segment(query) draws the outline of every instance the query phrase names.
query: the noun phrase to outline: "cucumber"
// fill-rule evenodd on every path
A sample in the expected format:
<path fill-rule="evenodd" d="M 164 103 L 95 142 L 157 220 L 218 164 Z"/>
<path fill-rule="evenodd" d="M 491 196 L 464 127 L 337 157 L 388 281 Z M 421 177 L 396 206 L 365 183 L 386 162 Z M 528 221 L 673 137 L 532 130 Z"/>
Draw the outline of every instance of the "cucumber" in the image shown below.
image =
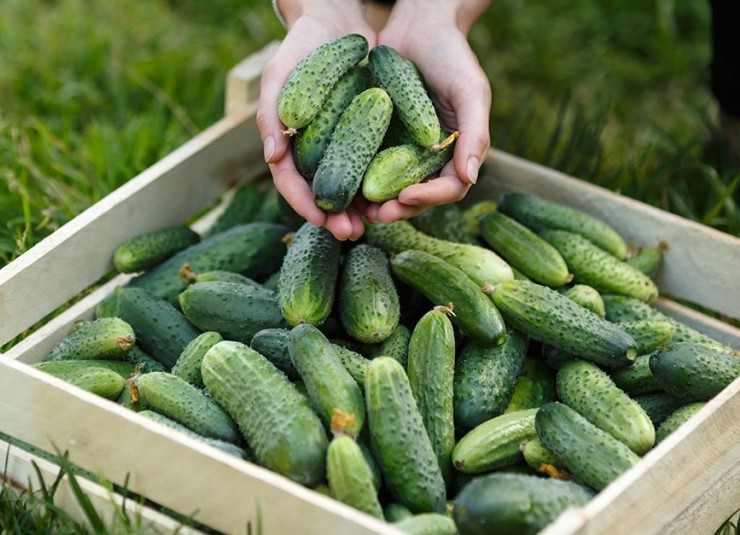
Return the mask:
<path fill-rule="evenodd" d="M 497 416 L 475 427 L 461 438 L 455 446 L 452 456 L 452 461 L 456 470 L 469 474 L 479 474 L 515 464 L 522 459 L 520 444 L 535 437 L 535 415 L 539 409 L 526 409 Z"/>
<path fill-rule="evenodd" d="M 288 343 L 288 337 L 291 329 L 283 328 L 268 328 L 257 332 L 253 337 L 250 343 L 250 348 L 257 352 L 268 360 L 287 376 L 291 380 L 295 380 L 300 377 L 290 358 Z"/>
<path fill-rule="evenodd" d="M 565 261 L 558 250 L 525 226 L 514 219 L 498 211 L 487 214 L 479 220 L 480 235 L 485 242 L 511 265 L 523 273 L 532 280 L 541 284 L 556 287 L 565 285 L 572 280 L 573 276 L 569 271 Z"/>
<path fill-rule="evenodd" d="M 323 323 L 330 313 L 333 306 L 340 261 L 341 243 L 326 229 L 306 222 L 294 235 L 281 267 L 278 288 L 278 295 L 281 313 L 291 326 L 306 323 L 317 325 Z"/>
<path fill-rule="evenodd" d="M 687 402 L 671 395 L 665 392 L 657 392 L 648 394 L 634 396 L 634 400 L 643 408 L 650 418 L 657 430 L 660 424 L 674 411 L 687 403 Z"/>
<path fill-rule="evenodd" d="M 455 365 L 454 386 L 454 406 L 455 422 L 459 429 L 469 430 L 503 413 L 510 401 L 523 366 L 528 347 L 528 339 L 516 330 L 509 329 L 507 338 L 501 346 L 494 346 L 472 342 L 465 343 Z"/>
<path fill-rule="evenodd" d="M 576 358 L 573 354 L 543 343 L 541 348 L 542 358 L 546 365 L 553 370 L 558 370 L 566 363 Z"/>
<path fill-rule="evenodd" d="M 479 246 L 479 242 L 474 237 L 476 234 L 471 233 L 463 212 L 457 203 L 453 203 L 430 207 L 417 216 L 409 220 L 415 228 L 427 235 L 444 240 L 457 243 L 465 243 Z"/>
<path fill-rule="evenodd" d="M 374 358 L 378 356 L 387 356 L 395 359 L 405 368 L 407 367 L 408 357 L 408 348 L 411 335 L 411 331 L 404 324 L 399 323 L 389 337 L 379 344 L 367 344 L 362 346 L 362 352 L 369 358 Z"/>
<path fill-rule="evenodd" d="M 202 366 L 203 381 L 209 394 L 230 414 L 253 451 L 257 462 L 261 465 L 305 486 L 314 487 L 324 481 L 326 468 L 327 437 L 320 419 L 313 411 L 308 402 L 279 370 L 266 359 L 245 345 L 235 341 L 222 341 L 213 346 L 205 355 Z"/>
<path fill-rule="evenodd" d="M 34 368 L 64 380 L 71 378 L 91 368 L 101 368 L 110 370 L 127 379 L 135 370 L 134 365 L 127 362 L 97 359 L 85 360 L 72 360 L 44 361 L 35 363 L 31 365 Z"/>
<path fill-rule="evenodd" d="M 223 232 L 238 225 L 254 222 L 265 197 L 265 191 L 255 184 L 250 183 L 246 183 L 235 188 L 224 209 L 203 235 L 206 237 Z"/>
<path fill-rule="evenodd" d="M 280 205 L 281 194 L 280 194 L 271 182 L 271 176 L 268 168 L 267 173 L 267 178 L 270 182 L 261 205 L 255 218 L 255 222 L 282 224 L 283 214 Z M 293 230 L 286 226 L 285 228 L 285 232 L 289 232 Z"/>
<path fill-rule="evenodd" d="M 629 365 L 638 356 L 634 339 L 618 326 L 603 319 L 553 289 L 529 281 L 513 280 L 496 285 L 493 291 L 493 300 L 509 325 L 534 339 L 607 367 L 615 367 Z"/>
<path fill-rule="evenodd" d="M 576 359 L 565 364 L 557 373 L 556 384 L 559 399 L 597 427 L 607 432 L 626 445 L 638 455 L 642 455 L 655 444 L 655 429 L 650 419 L 643 409 L 623 391 L 616 386 L 607 373 L 591 362 Z"/>
<path fill-rule="evenodd" d="M 299 129 L 308 125 L 324 105 L 334 85 L 353 67 L 367 56 L 369 46 L 365 37 L 358 34 L 348 34 L 323 44 L 315 49 L 297 64 L 282 87 L 278 97 L 278 114 L 280 119 L 288 128 Z"/>
<path fill-rule="evenodd" d="M 628 264 L 649 276 L 654 277 L 662 261 L 664 251 L 668 249 L 667 243 L 662 242 L 657 246 L 652 246 L 640 248 L 636 253 L 626 260 Z"/>
<path fill-rule="evenodd" d="M 92 320 L 85 320 L 75 323 L 69 333 L 58 343 L 53 347 L 48 356 L 47 360 L 86 359 L 122 359 L 127 352 L 133 347 L 136 341 L 135 330 L 129 323 L 118 317 L 109 317 Z"/>
<path fill-rule="evenodd" d="M 269 328 L 287 328 L 288 324 L 282 316 L 276 293 L 260 287 L 231 282 L 212 281 L 195 283 L 180 294 L 178 300 L 185 317 L 201 331 L 214 331 L 219 333 L 223 338 L 248 343 L 258 331 Z"/>
<path fill-rule="evenodd" d="M 499 207 L 500 211 L 518 221 L 536 232 L 551 229 L 563 230 L 579 234 L 609 253 L 619 259 L 626 259 L 628 252 L 627 245 L 619 233 L 606 223 L 580 210 L 569 207 L 563 204 L 545 200 L 535 195 L 516 192 L 504 194 Z"/>
<path fill-rule="evenodd" d="M 655 379 L 650 369 L 650 359 L 652 354 L 639 355 L 634 363 L 630 366 L 612 369 L 608 372 L 616 386 L 632 397 L 639 395 L 662 391 L 662 389 Z"/>
<path fill-rule="evenodd" d="M 660 443 L 668 436 L 706 405 L 706 401 L 690 403 L 679 408 L 669 415 L 660 425 L 656 434 L 656 444 Z"/>
<path fill-rule="evenodd" d="M 701 344 L 685 343 L 673 343 L 668 348 L 655 352 L 650 359 L 650 368 L 656 381 L 665 391 L 674 396 L 689 401 L 707 401 L 716 395 L 740 376 L 740 356 L 728 350 L 718 350 Z"/>
<path fill-rule="evenodd" d="M 122 361 L 132 365 L 141 373 L 146 373 L 154 371 L 168 371 L 171 369 L 149 355 L 137 345 L 134 345 L 125 355 L 122 360 Z"/>
<path fill-rule="evenodd" d="M 478 285 L 461 270 L 443 259 L 419 250 L 407 250 L 391 258 L 391 267 L 395 276 L 424 295 L 436 305 L 447 305 L 452 302 L 454 320 L 464 333 L 479 342 L 495 345 L 501 345 L 506 337 L 506 331 L 501 315 L 490 299 L 483 293 Z"/>
<path fill-rule="evenodd" d="M 409 508 L 413 513 L 432 512 L 444 512 L 446 496 L 445 484 L 434 451 L 412 393 L 406 373 L 397 361 L 389 357 L 377 357 L 370 362 L 366 376 L 365 385 L 367 416 L 372 446 L 381 469 L 386 486 L 394 500 Z"/>
<path fill-rule="evenodd" d="M 412 64 L 403 58 L 394 48 L 384 45 L 379 45 L 372 48 L 369 53 L 369 64 L 375 80 L 381 86 L 387 91 L 400 118 L 410 133 L 419 144 L 425 147 L 431 147 L 439 141 L 441 129 L 435 108 L 418 73 Z"/>
<path fill-rule="evenodd" d="M 327 212 L 339 212 L 346 209 L 360 189 L 365 171 L 380 145 L 388 127 L 393 106 L 387 93 L 381 88 L 373 87 L 357 95 L 347 107 L 338 122 L 314 177 L 312 188 L 316 205 Z"/>
<path fill-rule="evenodd" d="M 239 273 L 219 270 L 214 270 L 198 273 L 192 272 L 189 267 L 184 269 L 180 272 L 190 283 L 207 282 L 212 282 L 216 281 L 221 282 L 227 282 L 238 283 L 253 286 L 260 286 L 260 284 L 254 280 Z"/>
<path fill-rule="evenodd" d="M 153 358 L 164 365 L 168 370 L 172 368 L 187 345 L 201 333 L 191 324 L 181 312 L 168 302 L 142 288 L 128 287 L 123 286 L 116 289 L 118 297 L 119 314 L 121 318 L 132 326 L 137 335 L 137 341 L 141 348 Z"/>
<path fill-rule="evenodd" d="M 217 270 L 238 272 L 250 277 L 270 274 L 280 267 L 286 248 L 281 240 L 289 230 L 285 226 L 269 223 L 256 222 L 236 226 L 228 230 L 209 237 L 177 253 L 148 271 L 129 280 L 125 286 L 147 289 L 155 296 L 177 305 L 177 297 L 188 285 L 180 278 L 180 271 L 186 263 L 195 273 Z"/>
<path fill-rule="evenodd" d="M 139 235 L 125 241 L 114 250 L 113 263 L 117 271 L 121 273 L 133 273 L 146 270 L 160 263 L 180 251 L 200 241 L 200 235 L 186 226 L 173 226 Z"/>
<path fill-rule="evenodd" d="M 549 367 L 540 359 L 531 357 L 525 357 L 523 362 L 521 371 L 508 404 L 504 413 L 533 408 L 537 408 L 548 402 L 556 401 L 555 375 Z"/>
<path fill-rule="evenodd" d="M 269 290 L 278 291 L 278 286 L 280 274 L 280 270 L 277 270 L 266 278 L 262 283 L 262 287 Z"/>
<path fill-rule="evenodd" d="M 641 459 L 627 446 L 590 422 L 576 411 L 563 403 L 553 402 L 544 405 L 539 409 L 535 418 L 535 424 L 537 435 L 545 448 L 552 452 L 561 464 L 574 476 L 575 480 L 584 483 L 598 492 Z"/>
<path fill-rule="evenodd" d="M 455 500 L 454 513 L 455 522 L 461 535 L 488 535 L 494 533 L 517 535 L 534 535 L 547 526 L 569 507 L 580 507 L 586 504 L 594 495 L 593 491 L 574 482 L 545 479 L 529 475 L 495 473 L 477 478 L 465 486 Z"/>
<path fill-rule="evenodd" d="M 339 317 L 347 333 L 357 340 L 367 343 L 378 343 L 388 338 L 397 326 L 400 318 L 400 302 L 390 269 L 388 259 L 382 250 L 366 244 L 359 244 L 352 248 L 345 257 L 339 283 L 338 301 Z"/>
<path fill-rule="evenodd" d="M 437 459 L 444 480 L 449 484 L 452 470 L 450 457 L 455 444 L 455 424 L 453 400 L 453 378 L 455 374 L 455 338 L 452 324 L 447 315 L 449 311 L 443 307 L 436 307 L 424 315 L 415 326 L 409 343 L 407 372 L 409 384 Z"/>
<path fill-rule="evenodd" d="M 384 507 L 384 517 L 387 522 L 391 523 L 395 523 L 407 518 L 414 516 L 414 514 L 406 507 L 400 504 L 395 502 L 391 502 Z"/>
<path fill-rule="evenodd" d="M 118 316 L 118 306 L 116 294 L 113 290 L 105 296 L 96 306 L 94 315 L 95 319 L 98 319 Z"/>
<path fill-rule="evenodd" d="M 498 204 L 492 200 L 481 200 L 483 201 L 478 201 L 463 210 L 463 219 L 465 220 L 469 234 L 476 237 L 480 235 L 480 219 L 487 214 L 496 211 L 498 208 Z"/>
<path fill-rule="evenodd" d="M 125 377 L 120 373 L 107 367 L 89 365 L 76 371 L 66 371 L 63 373 L 53 368 L 49 368 L 42 370 L 59 378 L 73 385 L 92 393 L 111 400 L 116 400 L 119 396 L 124 388 L 126 383 Z M 60 364 L 78 361 L 60 361 L 58 362 L 47 362 L 47 364 Z"/>
<path fill-rule="evenodd" d="M 138 376 L 135 381 L 140 400 L 150 409 L 162 414 L 178 422 L 201 435 L 234 443 L 238 443 L 241 437 L 235 423 L 219 405 L 200 390 L 184 380 L 171 374 L 163 372 L 152 372 Z"/>
<path fill-rule="evenodd" d="M 316 115 L 304 129 L 298 132 L 293 141 L 292 152 L 297 169 L 308 180 L 312 180 L 340 117 L 354 97 L 369 87 L 371 82 L 371 74 L 367 65 L 358 65 L 342 76 L 331 89 L 326 101 Z"/>
<path fill-rule="evenodd" d="M 347 416 L 340 431 L 356 439 L 364 424 L 365 418 L 365 404 L 361 389 L 342 364 L 334 345 L 313 325 L 303 324 L 292 328 L 288 336 L 288 347 L 291 360 L 307 388 L 309 399 L 313 408 L 327 426 L 331 426 L 335 411 L 340 411 Z"/>
<path fill-rule="evenodd" d="M 667 321 L 649 320 L 638 320 L 636 321 L 619 323 L 620 327 L 633 337 L 637 343 L 638 354 L 643 355 L 651 353 L 668 345 L 672 339 L 675 329 L 675 325 Z"/>
<path fill-rule="evenodd" d="M 564 291 L 564 295 L 585 308 L 596 314 L 603 319 L 606 315 L 604 303 L 600 293 L 592 287 L 584 284 L 576 284 Z"/>
<path fill-rule="evenodd" d="M 360 448 L 353 438 L 344 435 L 334 437 L 328 446 L 327 459 L 327 475 L 331 495 L 339 501 L 377 518 L 383 519 L 383 510 L 378 500 L 377 491 L 373 483 L 373 475 L 367 464 Z"/>
<path fill-rule="evenodd" d="M 377 223 L 367 226 L 366 231 L 367 242 L 386 251 L 390 254 L 397 254 L 409 249 L 419 250 L 439 257 L 460 269 L 479 285 L 490 284 L 496 284 L 513 278 L 513 273 L 510 266 L 494 252 L 481 246 L 451 242 L 429 236 L 417 230 L 407 221 L 398 221 L 391 223 Z"/>
<path fill-rule="evenodd" d="M 550 475 L 557 474 L 561 476 L 557 479 L 570 478 L 567 472 L 558 466 L 559 462 L 555 456 L 543 446 L 540 440 L 537 437 L 525 442 L 520 446 L 525 462 L 536 471 Z"/>
<path fill-rule="evenodd" d="M 457 535 L 458 531 L 454 521 L 449 515 L 437 513 L 421 513 L 398 521 L 394 523 L 394 527 L 401 531 L 410 535 Z"/>
<path fill-rule="evenodd" d="M 350 375 L 361 388 L 364 388 L 365 376 L 369 360 L 364 357 L 360 354 L 354 351 L 340 345 L 334 344 L 334 347 L 341 362 L 344 367 Z"/>
<path fill-rule="evenodd" d="M 577 283 L 590 285 L 602 293 L 612 293 L 634 297 L 648 303 L 654 303 L 658 296 L 658 289 L 654 282 L 648 276 L 599 247 L 592 242 L 577 233 L 558 230 L 546 230 L 539 234 L 558 250 L 565 260 Z"/>
<path fill-rule="evenodd" d="M 202 333 L 192 340 L 185 348 L 172 368 L 171 373 L 176 376 L 199 388 L 204 388 L 200 369 L 203 357 L 210 347 L 223 340 L 223 338 L 218 332 L 212 331 L 207 331 Z"/>

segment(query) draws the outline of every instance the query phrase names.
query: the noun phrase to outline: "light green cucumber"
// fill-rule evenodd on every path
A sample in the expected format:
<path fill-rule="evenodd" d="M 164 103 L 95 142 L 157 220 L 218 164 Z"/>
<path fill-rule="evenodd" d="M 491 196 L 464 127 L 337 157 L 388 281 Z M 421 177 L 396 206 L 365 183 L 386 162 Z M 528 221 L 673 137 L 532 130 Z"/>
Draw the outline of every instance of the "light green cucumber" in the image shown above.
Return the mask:
<path fill-rule="evenodd" d="M 146 373 L 154 371 L 170 371 L 170 368 L 152 357 L 137 345 L 134 345 L 125 355 L 122 361 L 133 365 L 139 373 Z"/>
<path fill-rule="evenodd" d="M 386 521 L 391 523 L 395 523 L 406 518 L 414 516 L 414 514 L 406 507 L 400 504 L 395 502 L 391 502 L 384 507 L 384 517 Z"/>
<path fill-rule="evenodd" d="M 200 334 L 187 345 L 172 368 L 171 373 L 176 376 L 199 388 L 204 388 L 200 369 L 203 357 L 210 347 L 223 340 L 223 338 L 218 332 L 212 331 L 207 331 Z"/>
<path fill-rule="evenodd" d="M 655 275 L 661 263 L 664 253 L 669 247 L 662 241 L 659 245 L 655 246 L 642 247 L 633 255 L 626 260 L 628 264 L 651 277 Z"/>
<path fill-rule="evenodd" d="M 111 400 L 116 400 L 119 396 L 124 388 L 127 380 L 118 372 L 106 367 L 90 366 L 72 373 L 53 374 L 69 383 L 92 393 Z M 49 364 L 58 364 L 65 361 L 52 362 Z"/>
<path fill-rule="evenodd" d="M 643 355 L 647 354 L 667 346 L 671 342 L 675 329 L 675 325 L 667 321 L 651 320 L 638 320 L 636 321 L 619 323 L 619 326 L 634 338 L 637 343 L 638 354 Z"/>
<path fill-rule="evenodd" d="M 466 223 L 469 234 L 473 236 L 479 236 L 480 232 L 480 219 L 487 214 L 496 211 L 498 208 L 498 204 L 492 200 L 482 200 L 474 203 L 463 210 L 463 217 Z"/>
<path fill-rule="evenodd" d="M 547 473 L 552 467 L 559 471 L 564 471 L 559 465 L 558 459 L 548 450 L 544 447 L 537 437 L 523 443 L 520 447 L 525 461 L 530 467 L 539 472 Z"/>
<path fill-rule="evenodd" d="M 68 360 L 46 361 L 35 363 L 31 365 L 34 368 L 64 380 L 71 378 L 90 368 L 103 368 L 113 371 L 127 379 L 135 370 L 135 366 L 129 362 L 99 359 L 86 359 L 84 360 Z"/>
<path fill-rule="evenodd" d="M 118 246 L 114 252 L 113 263 L 117 271 L 121 273 L 132 273 L 146 270 L 160 263 L 180 251 L 200 241 L 200 235 L 186 226 L 173 226 L 142 234 L 127 240 Z"/>
<path fill-rule="evenodd" d="M 508 404 L 504 412 L 510 412 L 539 407 L 548 402 L 556 401 L 555 375 L 542 359 L 531 357 L 525 357 L 519 376 Z"/>
<path fill-rule="evenodd" d="M 118 317 L 108 317 L 92 320 L 83 320 L 73 325 L 70 331 L 59 343 L 54 346 L 48 356 L 48 360 L 85 359 L 122 359 L 127 352 L 133 347 L 136 341 L 135 331 L 131 324 Z"/>
<path fill-rule="evenodd" d="M 333 344 L 341 363 L 350 375 L 361 388 L 364 388 L 365 376 L 369 360 L 367 359 L 359 353 L 337 344 Z"/>
<path fill-rule="evenodd" d="M 378 500 L 377 491 L 373 483 L 373 475 L 357 442 L 351 437 L 344 435 L 340 435 L 333 438 L 328 447 L 327 458 L 327 477 L 332 496 L 339 501 L 377 518 L 383 519 L 383 510 Z"/>
<path fill-rule="evenodd" d="M 575 302 L 594 313 L 604 319 L 606 314 L 604 303 L 600 293 L 592 287 L 584 284 L 575 284 L 564 292 L 565 295 Z"/>
<path fill-rule="evenodd" d="M 659 426 L 656 435 L 656 444 L 660 443 L 668 436 L 706 405 L 705 401 L 690 403 L 679 408 L 669 415 Z"/>
<path fill-rule="evenodd" d="M 458 531 L 454 521 L 449 515 L 437 513 L 421 513 L 398 521 L 394 523 L 394 527 L 410 535 L 457 535 Z"/>

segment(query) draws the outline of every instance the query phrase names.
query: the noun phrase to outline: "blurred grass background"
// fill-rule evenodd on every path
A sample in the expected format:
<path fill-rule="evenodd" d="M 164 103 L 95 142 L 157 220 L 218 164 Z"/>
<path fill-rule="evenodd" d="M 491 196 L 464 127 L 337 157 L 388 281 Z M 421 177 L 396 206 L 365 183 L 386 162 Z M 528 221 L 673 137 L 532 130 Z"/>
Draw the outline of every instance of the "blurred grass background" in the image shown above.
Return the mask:
<path fill-rule="evenodd" d="M 225 72 L 240 60 L 285 33 L 266 0 L 221 0 L 213 3 L 194 0 L 3 0 L 0 4 L 0 222 L 0 266 L 18 256 L 75 215 L 218 119 L 222 115 Z M 718 137 L 716 109 L 708 89 L 711 15 L 708 2 L 613 0 L 498 0 L 473 29 L 469 39 L 492 83 L 494 96 L 491 118 L 492 145 L 733 234 L 740 232 L 737 206 L 740 177 Z"/>

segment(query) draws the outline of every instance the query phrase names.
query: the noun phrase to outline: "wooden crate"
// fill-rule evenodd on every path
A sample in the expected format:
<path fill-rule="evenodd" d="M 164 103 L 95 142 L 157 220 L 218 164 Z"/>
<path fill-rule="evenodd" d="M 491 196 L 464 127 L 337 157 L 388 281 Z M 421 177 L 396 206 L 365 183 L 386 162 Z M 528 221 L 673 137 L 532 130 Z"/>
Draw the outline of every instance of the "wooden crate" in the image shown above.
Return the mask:
<path fill-rule="evenodd" d="M 67 333 L 75 321 L 93 318 L 95 305 L 127 276 L 118 276 L 92 290 L 0 356 L 0 431 L 48 451 L 67 450 L 73 463 L 120 484 L 128 478 L 128 489 L 227 534 L 261 527 L 264 533 L 369 534 L 399 534 L 397 529 L 296 484 L 283 477 L 198 442 L 124 408 L 33 369 L 28 364 L 40 361 Z M 111 257 L 116 245 L 137 234 L 181 222 L 214 203 L 234 185 L 259 178 L 266 171 L 255 116 L 261 68 L 277 47 L 274 43 L 235 67 L 228 76 L 226 117 L 81 214 L 0 272 L 0 345 L 14 338 L 82 291 L 90 288 L 112 271 Z M 698 533 L 711 532 L 740 505 L 740 379 L 728 387 L 680 429 L 584 507 L 564 513 L 546 532 L 570 535 L 610 532 L 616 534 Z M 472 189 L 468 199 L 492 198 L 508 190 L 529 191 L 586 210 L 613 224 L 628 240 L 644 245 L 665 241 L 670 245 L 658 281 L 662 293 L 733 317 L 740 318 L 740 298 L 735 265 L 740 265 L 740 240 L 504 153 L 491 150 L 481 182 Z M 660 308 L 734 347 L 740 347 L 740 330 L 661 297 Z M 206 228 L 209 216 L 194 223 L 195 228 Z"/>

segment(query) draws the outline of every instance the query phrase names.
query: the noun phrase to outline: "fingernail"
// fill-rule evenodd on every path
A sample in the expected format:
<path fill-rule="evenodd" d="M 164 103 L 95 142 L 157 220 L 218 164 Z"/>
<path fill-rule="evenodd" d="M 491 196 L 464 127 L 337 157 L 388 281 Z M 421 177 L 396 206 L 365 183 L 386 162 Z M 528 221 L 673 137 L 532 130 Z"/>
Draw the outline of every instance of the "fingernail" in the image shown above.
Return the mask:
<path fill-rule="evenodd" d="M 480 165 L 479 159 L 476 157 L 469 157 L 466 170 L 468 179 L 471 184 L 475 184 L 477 182 Z"/>
<path fill-rule="evenodd" d="M 264 154 L 265 162 L 270 162 L 271 159 L 275 152 L 275 142 L 272 136 L 268 136 L 264 142 Z"/>

